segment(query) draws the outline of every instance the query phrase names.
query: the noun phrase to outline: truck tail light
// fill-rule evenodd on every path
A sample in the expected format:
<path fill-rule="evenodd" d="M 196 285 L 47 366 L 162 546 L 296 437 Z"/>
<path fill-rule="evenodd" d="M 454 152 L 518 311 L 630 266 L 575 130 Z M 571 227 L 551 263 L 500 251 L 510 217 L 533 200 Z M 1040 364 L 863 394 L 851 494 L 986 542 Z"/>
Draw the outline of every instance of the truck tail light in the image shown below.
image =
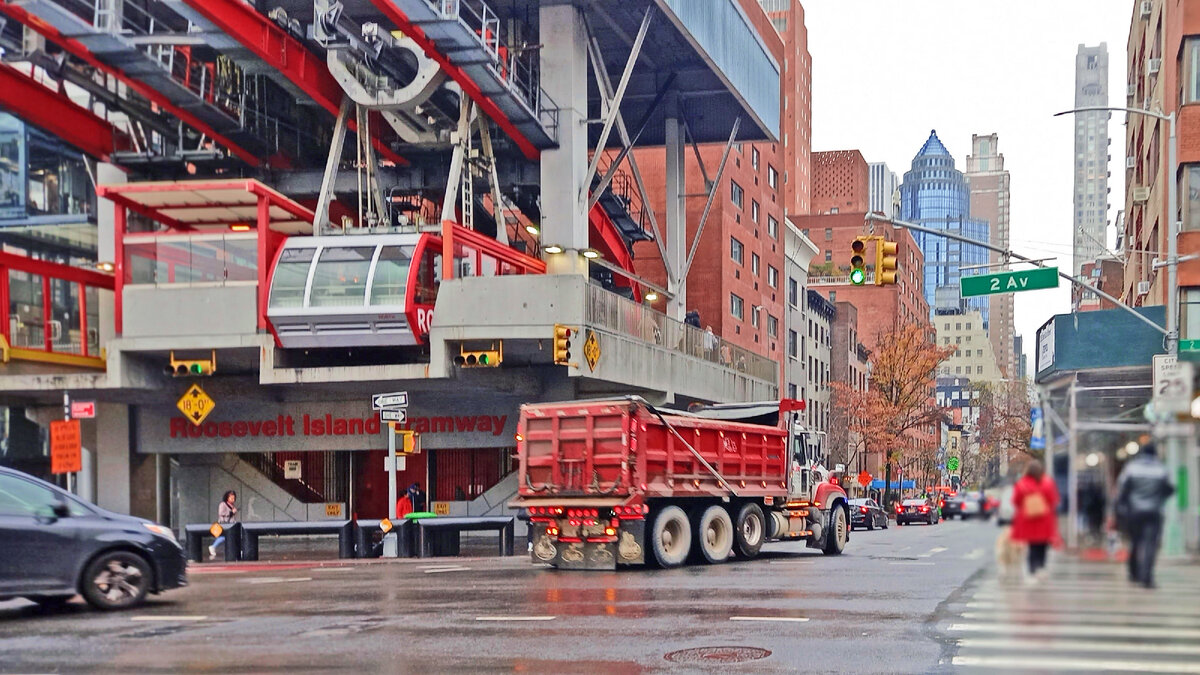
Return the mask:
<path fill-rule="evenodd" d="M 546 530 L 546 534 L 549 536 L 557 536 L 559 533 L 559 529 L 556 527 L 548 527 Z"/>
<path fill-rule="evenodd" d="M 605 529 L 605 534 L 608 536 L 615 536 L 617 532 L 616 528 L 610 526 Z"/>

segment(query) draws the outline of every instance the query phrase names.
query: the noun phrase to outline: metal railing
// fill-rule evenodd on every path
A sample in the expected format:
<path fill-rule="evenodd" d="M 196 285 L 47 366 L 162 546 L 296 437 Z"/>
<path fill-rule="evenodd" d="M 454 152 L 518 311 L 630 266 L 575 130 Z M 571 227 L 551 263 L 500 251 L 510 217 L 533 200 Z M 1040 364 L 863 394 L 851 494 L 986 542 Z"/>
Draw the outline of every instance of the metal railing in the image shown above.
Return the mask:
<path fill-rule="evenodd" d="M 707 331 L 675 320 L 647 306 L 625 298 L 593 284 L 589 284 L 587 310 L 587 324 L 636 338 L 687 355 L 717 364 L 774 384 L 778 384 L 779 364 L 775 361 L 733 344 Z"/>

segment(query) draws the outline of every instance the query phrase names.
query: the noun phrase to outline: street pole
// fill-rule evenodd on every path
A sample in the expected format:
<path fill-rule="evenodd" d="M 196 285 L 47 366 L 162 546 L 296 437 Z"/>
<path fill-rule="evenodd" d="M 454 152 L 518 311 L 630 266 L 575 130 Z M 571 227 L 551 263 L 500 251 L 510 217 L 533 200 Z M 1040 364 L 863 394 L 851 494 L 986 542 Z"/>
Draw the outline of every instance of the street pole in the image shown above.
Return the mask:
<path fill-rule="evenodd" d="M 397 510 L 396 441 L 395 424 L 389 422 L 384 429 L 388 436 L 388 486 L 389 504 L 388 506 L 389 518 L 394 521 L 397 517 Z"/>

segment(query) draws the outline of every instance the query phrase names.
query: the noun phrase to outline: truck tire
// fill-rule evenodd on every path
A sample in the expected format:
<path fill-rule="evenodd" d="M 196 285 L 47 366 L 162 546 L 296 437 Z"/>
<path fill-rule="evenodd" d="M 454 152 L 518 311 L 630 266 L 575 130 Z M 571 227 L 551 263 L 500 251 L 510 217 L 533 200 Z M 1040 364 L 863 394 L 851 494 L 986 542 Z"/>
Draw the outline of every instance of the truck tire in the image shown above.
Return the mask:
<path fill-rule="evenodd" d="M 666 506 L 656 515 L 651 533 L 651 546 L 655 561 L 663 568 L 672 568 L 680 566 L 687 560 L 692 544 L 692 529 L 686 512 L 678 506 Z"/>
<path fill-rule="evenodd" d="M 734 542 L 734 529 L 732 520 L 728 512 L 723 506 L 713 505 L 703 511 L 702 515 L 697 519 L 695 536 L 696 548 L 706 563 L 713 564 L 721 563 L 727 560 L 733 548 Z"/>
<path fill-rule="evenodd" d="M 828 531 L 826 537 L 826 541 L 823 551 L 827 555 L 840 555 L 843 551 L 848 539 L 848 525 L 845 510 L 841 505 L 836 504 L 829 515 Z"/>
<path fill-rule="evenodd" d="M 756 503 L 748 503 L 743 505 L 739 511 L 735 522 L 734 533 L 734 553 L 740 558 L 750 559 L 757 556 L 765 540 L 767 524 L 762 510 Z"/>

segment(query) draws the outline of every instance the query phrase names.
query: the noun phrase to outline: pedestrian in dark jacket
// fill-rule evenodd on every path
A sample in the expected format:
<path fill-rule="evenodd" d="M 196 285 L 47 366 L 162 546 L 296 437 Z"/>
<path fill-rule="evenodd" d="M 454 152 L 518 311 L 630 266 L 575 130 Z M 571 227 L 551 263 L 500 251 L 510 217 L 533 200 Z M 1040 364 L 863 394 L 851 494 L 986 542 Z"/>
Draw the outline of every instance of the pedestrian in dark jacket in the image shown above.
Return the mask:
<path fill-rule="evenodd" d="M 1045 566 L 1048 547 L 1058 539 L 1056 512 L 1059 496 L 1053 479 L 1045 475 L 1043 465 L 1037 461 L 1032 461 L 1028 466 L 1024 475 L 1014 486 L 1013 499 L 1015 514 L 1011 532 L 1011 540 L 1028 544 L 1028 565 L 1030 574 L 1036 576 Z"/>
<path fill-rule="evenodd" d="M 1153 569 L 1161 538 L 1163 521 L 1162 506 L 1174 494 L 1175 488 L 1171 482 L 1169 472 L 1157 456 L 1155 444 L 1144 444 L 1140 450 L 1125 466 L 1118 479 L 1115 509 L 1131 540 L 1131 551 L 1128 559 L 1130 580 L 1150 588 L 1154 588 Z"/>

